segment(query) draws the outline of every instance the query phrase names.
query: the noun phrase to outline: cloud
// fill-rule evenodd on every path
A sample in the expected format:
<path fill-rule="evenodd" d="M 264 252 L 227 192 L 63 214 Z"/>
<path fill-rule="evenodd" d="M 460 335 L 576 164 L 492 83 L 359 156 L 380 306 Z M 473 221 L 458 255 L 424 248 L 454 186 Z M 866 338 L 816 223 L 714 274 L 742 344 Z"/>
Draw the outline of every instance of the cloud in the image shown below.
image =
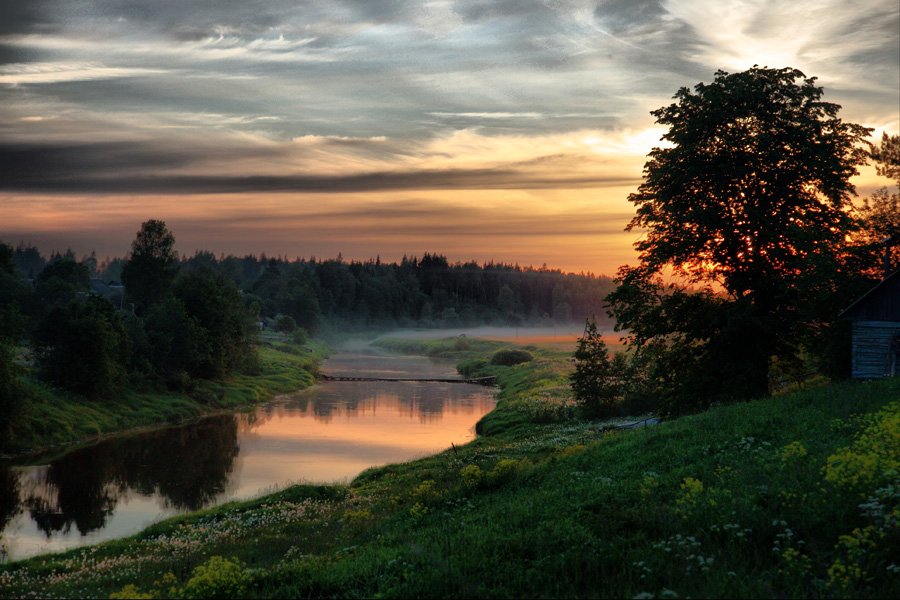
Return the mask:
<path fill-rule="evenodd" d="M 0 67 L 0 84 L 14 85 L 27 84 L 41 84 L 74 81 L 85 81 L 125 77 L 145 76 L 163 73 L 162 69 L 107 67 L 99 63 L 79 62 L 54 62 L 52 63 L 26 63 L 10 64 Z"/>
<path fill-rule="evenodd" d="M 860 88 L 888 86 L 896 93 L 900 75 L 897 70 L 898 36 L 900 32 L 900 7 L 892 0 L 866 0 L 850 3 L 839 0 L 799 0 L 791 2 L 749 2 L 745 0 L 666 0 L 663 5 L 669 16 L 690 26 L 697 37 L 691 56 L 693 60 L 732 71 L 746 69 L 755 64 L 776 68 L 788 66 L 798 68 L 832 86 Z M 865 64 L 865 83 L 860 78 L 860 67 Z"/>
<path fill-rule="evenodd" d="M 41 0 L 0 3 L 0 190 L 4 190 L 0 221 L 23 222 L 68 198 L 109 230 L 137 205 L 173 210 L 173 199 L 204 193 L 216 195 L 190 223 L 199 228 L 232 194 L 257 207 L 261 226 L 276 229 L 289 222 L 325 246 L 348 238 L 333 230 L 329 240 L 303 228 L 303 213 L 283 213 L 279 202 L 259 208 L 259 197 L 299 198 L 315 207 L 347 198 L 364 214 L 373 194 L 412 196 L 429 206 L 403 218 L 449 244 L 475 243 L 465 232 L 488 232 L 475 221 L 459 229 L 451 212 L 437 211 L 442 197 L 471 199 L 460 211 L 470 211 L 491 196 L 511 199 L 497 212 L 540 244 L 577 253 L 560 236 L 567 226 L 576 238 L 589 239 L 589 223 L 604 217 L 592 203 L 617 216 L 639 180 L 646 153 L 660 141 L 650 111 L 668 104 L 678 88 L 712 80 L 717 69 L 742 70 L 754 64 L 798 67 L 826 88 L 826 100 L 843 104 L 842 119 L 898 132 L 900 17 L 895 0 L 496 0 L 219 0 L 213 3 L 193 0 Z M 560 237 L 542 237 L 533 225 L 555 209 L 584 217 L 554 224 Z M 237 218 L 219 225 L 237 240 L 242 221 Z M 28 204 L 41 193 L 52 194 L 55 204 Z M 346 235 L 370 236 L 362 225 Z M 207 240 L 213 238 L 217 221 L 209 221 Z M 497 233 L 512 248 L 514 235 Z M 503 220 L 480 212 L 485 223 Z M 416 226 L 402 231 L 413 240 Z"/>
<path fill-rule="evenodd" d="M 421 189 L 426 190 L 505 189 L 592 188 L 633 184 L 638 181 L 630 178 L 578 177 L 554 177 L 511 170 L 419 170 L 412 172 L 379 172 L 340 176 L 309 176 L 297 175 L 273 176 L 257 175 L 241 176 L 171 175 L 86 177 L 66 174 L 71 170 L 71 165 L 47 164 L 51 161 L 38 160 L 26 171 L 17 173 L 8 167 L 0 171 L 3 177 L 0 189 L 19 192 L 129 194 L 217 194 L 263 192 L 349 193 L 354 192 Z"/>

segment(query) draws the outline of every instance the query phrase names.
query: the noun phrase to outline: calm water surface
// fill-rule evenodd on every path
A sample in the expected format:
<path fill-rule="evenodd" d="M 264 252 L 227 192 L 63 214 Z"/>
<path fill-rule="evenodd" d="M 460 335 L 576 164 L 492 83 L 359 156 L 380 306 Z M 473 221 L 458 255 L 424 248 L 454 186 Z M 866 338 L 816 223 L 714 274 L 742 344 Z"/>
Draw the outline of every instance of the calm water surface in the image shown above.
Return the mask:
<path fill-rule="evenodd" d="M 495 406 L 492 389 L 468 384 L 411 382 L 328 382 L 283 398 L 250 414 L 219 415 L 188 426 L 154 431 L 109 440 L 71 452 L 44 465 L 21 467 L 0 465 L 0 558 L 18 559 L 129 535 L 162 518 L 237 499 L 244 499 L 293 482 L 346 482 L 370 466 L 407 461 L 474 439 L 474 424 Z M 331 375 L 387 377 L 448 378 L 457 376 L 452 365 L 418 357 L 392 356 L 357 342 L 328 360 L 322 370 Z"/>

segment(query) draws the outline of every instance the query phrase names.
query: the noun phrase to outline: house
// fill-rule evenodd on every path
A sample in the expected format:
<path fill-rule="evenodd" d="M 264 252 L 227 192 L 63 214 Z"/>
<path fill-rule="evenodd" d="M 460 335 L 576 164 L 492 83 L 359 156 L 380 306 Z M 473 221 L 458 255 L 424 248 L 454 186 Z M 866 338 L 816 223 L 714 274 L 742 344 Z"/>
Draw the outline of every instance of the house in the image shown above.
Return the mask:
<path fill-rule="evenodd" d="M 900 375 L 900 269 L 890 274 L 889 249 L 893 241 L 890 237 L 886 242 L 885 261 L 885 275 L 883 280 L 838 316 L 852 322 L 852 377 L 868 379 Z"/>

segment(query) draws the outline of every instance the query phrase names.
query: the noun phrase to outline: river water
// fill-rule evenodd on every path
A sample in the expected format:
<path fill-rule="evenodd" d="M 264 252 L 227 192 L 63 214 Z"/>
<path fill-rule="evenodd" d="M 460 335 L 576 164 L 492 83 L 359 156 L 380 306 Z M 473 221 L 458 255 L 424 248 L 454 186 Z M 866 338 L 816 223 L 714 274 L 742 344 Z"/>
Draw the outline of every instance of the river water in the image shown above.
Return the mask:
<path fill-rule="evenodd" d="M 474 424 L 495 405 L 492 389 L 463 383 L 403 382 L 327 382 L 282 398 L 251 413 L 218 415 L 188 425 L 116 437 L 74 450 L 45 464 L 26 466 L 0 465 L 0 559 L 19 559 L 127 536 L 163 518 L 238 499 L 246 499 L 291 483 L 328 483 L 348 481 L 369 467 L 419 458 L 474 439 Z M 346 346 L 323 365 L 323 373 L 336 376 L 399 378 L 458 378 L 453 365 L 423 358 L 393 355 L 361 343 Z"/>

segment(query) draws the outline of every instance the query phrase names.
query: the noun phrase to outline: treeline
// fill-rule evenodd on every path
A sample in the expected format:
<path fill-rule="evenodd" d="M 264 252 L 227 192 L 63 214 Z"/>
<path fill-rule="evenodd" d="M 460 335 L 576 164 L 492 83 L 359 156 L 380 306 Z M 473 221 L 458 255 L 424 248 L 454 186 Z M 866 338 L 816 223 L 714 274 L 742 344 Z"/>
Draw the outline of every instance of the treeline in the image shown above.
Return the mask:
<path fill-rule="evenodd" d="M 258 304 L 246 304 L 236 284 L 214 270 L 182 269 L 173 247 L 175 239 L 162 222 L 152 220 L 144 223 L 121 270 L 122 286 L 99 286 L 92 280 L 89 266 L 68 256 L 56 256 L 41 269 L 33 281 L 23 277 L 16 265 L 16 251 L 0 242 L 0 431 L 12 424 L 17 411 L 25 407 L 35 393 L 25 372 L 28 367 L 46 382 L 77 397 L 99 400 L 109 399 L 126 385 L 138 390 L 178 390 L 201 400 L 215 400 L 204 396 L 204 380 L 219 379 L 238 367 L 251 371 L 257 367 L 254 348 L 258 332 Z"/>
<path fill-rule="evenodd" d="M 127 384 L 136 389 L 171 389 L 205 399 L 203 381 L 219 379 L 235 369 L 258 369 L 254 348 L 261 326 L 292 333 L 297 344 L 326 328 L 341 330 L 382 329 L 398 327 L 458 327 L 478 325 L 547 325 L 577 322 L 602 313 L 603 298 L 615 287 L 609 278 L 507 264 L 450 263 L 443 255 L 425 253 L 421 258 L 405 256 L 401 262 L 325 260 L 254 256 L 219 256 L 202 251 L 180 259 L 174 249 L 175 238 L 162 221 L 151 220 L 143 224 L 126 258 L 98 261 L 95 254 L 77 259 L 71 250 L 44 258 L 34 246 L 0 244 L 0 423 L 8 423 L 26 396 L 22 376 L 26 365 L 52 386 L 92 399 L 109 398 Z"/>
<path fill-rule="evenodd" d="M 345 261 L 340 257 L 329 260 L 268 258 L 264 255 L 216 258 L 208 252 L 198 252 L 182 261 L 183 270 L 208 269 L 221 273 L 243 289 L 245 301 L 260 303 L 262 317 L 291 316 L 300 327 L 314 334 L 321 326 L 341 328 L 454 327 L 487 324 L 508 325 L 570 323 L 601 312 L 603 299 L 614 287 L 610 278 L 601 276 L 566 274 L 559 270 L 524 268 L 515 265 L 471 262 L 450 264 L 445 256 L 426 253 L 421 258 L 405 256 L 400 263 L 385 263 L 376 258 L 368 261 Z"/>
<path fill-rule="evenodd" d="M 421 258 L 404 256 L 400 263 L 386 263 L 377 258 L 366 261 L 346 261 L 341 258 L 321 260 L 315 258 L 290 260 L 266 255 L 219 256 L 207 251 L 196 251 L 193 256 L 183 256 L 178 263 L 182 273 L 202 272 L 219 274 L 235 284 L 242 292 L 245 304 L 259 303 L 261 318 L 274 321 L 280 316 L 289 316 L 298 325 L 313 335 L 323 327 L 358 329 L 405 327 L 443 328 L 486 324 L 503 325 L 546 325 L 582 322 L 592 315 L 604 321 L 603 298 L 616 287 L 610 277 L 568 273 L 544 267 L 538 268 L 491 262 L 481 265 L 473 261 L 451 263 L 442 255 L 425 253 Z M 48 262 L 35 247 L 20 244 L 14 251 L 14 265 L 23 275 L 36 277 L 39 286 L 44 268 L 61 261 L 70 264 L 77 261 L 71 249 L 63 253 L 54 252 Z M 88 276 L 108 284 L 121 282 L 125 259 L 108 259 L 101 263 L 93 253 L 76 262 L 86 267 Z"/>

